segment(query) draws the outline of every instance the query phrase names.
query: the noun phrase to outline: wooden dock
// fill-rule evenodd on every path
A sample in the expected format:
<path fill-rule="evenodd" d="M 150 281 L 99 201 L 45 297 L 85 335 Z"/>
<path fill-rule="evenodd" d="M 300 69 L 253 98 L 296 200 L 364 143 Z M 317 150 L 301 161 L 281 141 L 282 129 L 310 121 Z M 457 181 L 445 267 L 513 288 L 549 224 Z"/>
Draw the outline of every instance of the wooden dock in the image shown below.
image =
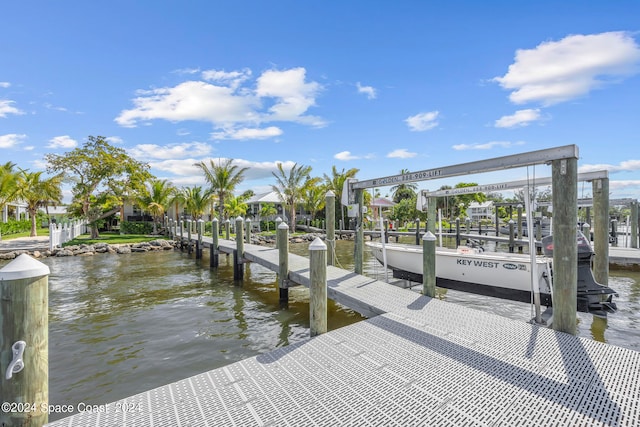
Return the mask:
<path fill-rule="evenodd" d="M 318 426 L 368 425 L 391 426 L 514 426 L 566 425 L 595 426 L 640 426 L 640 353 L 444 302 L 334 267 L 327 267 L 328 297 L 371 318 L 285 347 L 108 404 L 93 412 L 84 412 L 53 422 L 49 426 Z M 260 246 L 244 244 L 245 259 L 278 271 L 278 250 Z M 309 259 L 289 254 L 289 281 L 309 286 Z M 226 253 L 235 249 L 235 242 L 220 240 L 220 250 Z"/>

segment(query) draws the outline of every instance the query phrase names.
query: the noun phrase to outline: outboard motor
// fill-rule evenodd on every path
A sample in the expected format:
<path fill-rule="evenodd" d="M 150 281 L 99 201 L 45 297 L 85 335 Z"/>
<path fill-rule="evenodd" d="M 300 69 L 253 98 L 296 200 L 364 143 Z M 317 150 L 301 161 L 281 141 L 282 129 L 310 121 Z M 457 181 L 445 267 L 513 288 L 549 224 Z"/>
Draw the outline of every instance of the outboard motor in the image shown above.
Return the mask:
<path fill-rule="evenodd" d="M 591 268 L 591 259 L 594 254 L 589 241 L 581 231 L 577 230 L 576 242 L 577 244 L 577 261 L 578 265 L 577 274 L 577 307 L 578 311 L 604 316 L 608 313 L 612 313 L 617 311 L 617 306 L 612 300 L 613 296 L 619 296 L 614 290 L 595 281 Z M 545 256 L 553 257 L 553 236 L 549 235 L 542 239 L 542 246 Z"/>

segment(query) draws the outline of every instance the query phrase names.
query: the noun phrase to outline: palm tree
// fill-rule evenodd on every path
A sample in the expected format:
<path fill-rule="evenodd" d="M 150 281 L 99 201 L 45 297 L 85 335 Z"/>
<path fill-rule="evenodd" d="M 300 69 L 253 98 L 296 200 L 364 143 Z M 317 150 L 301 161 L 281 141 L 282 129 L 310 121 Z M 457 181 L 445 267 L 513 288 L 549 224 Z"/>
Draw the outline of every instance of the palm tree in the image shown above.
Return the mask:
<path fill-rule="evenodd" d="M 324 208 L 326 197 L 325 185 L 318 185 L 320 178 L 312 178 L 305 183 L 305 191 L 303 195 L 304 204 L 305 210 L 311 213 L 311 221 L 313 221 L 317 212 Z"/>
<path fill-rule="evenodd" d="M 166 180 L 153 179 L 148 187 L 144 189 L 141 195 L 139 195 L 137 202 L 143 210 L 148 211 L 153 217 L 153 234 L 157 234 L 157 224 L 162 222 L 162 218 L 171 203 L 175 188 L 175 187 Z"/>
<path fill-rule="evenodd" d="M 242 196 L 234 197 L 232 196 L 227 199 L 227 203 L 225 203 L 224 207 L 226 212 L 230 217 L 245 216 L 248 208 L 248 205 L 244 202 L 244 198 Z"/>
<path fill-rule="evenodd" d="M 235 189 L 244 179 L 243 173 L 249 168 L 243 168 L 239 169 L 237 165 L 232 165 L 233 159 L 228 159 L 224 162 L 219 158 L 217 164 L 211 159 L 208 166 L 204 161 L 194 164 L 204 172 L 206 181 L 210 184 L 211 191 L 217 195 L 218 199 L 219 219 L 223 219 L 225 200 L 227 197 L 232 196 Z"/>
<path fill-rule="evenodd" d="M 416 196 L 416 193 L 419 186 L 415 183 L 402 183 L 397 185 L 390 188 L 390 191 L 393 195 L 393 202 L 398 203 L 404 199 L 410 199 Z M 407 169 L 401 169 L 400 174 L 405 175 L 411 172 Z"/>
<path fill-rule="evenodd" d="M 274 204 L 270 203 L 266 203 L 262 205 L 261 206 L 260 213 L 259 213 L 261 218 L 265 218 L 265 222 L 267 227 L 267 232 L 269 232 L 269 222 L 266 218 L 277 214 L 277 210 Z"/>
<path fill-rule="evenodd" d="M 37 215 L 39 207 L 44 207 L 61 203 L 62 199 L 62 192 L 61 187 L 63 174 L 56 175 L 47 179 L 42 178 L 42 172 L 29 172 L 25 170 L 21 170 L 17 178 L 17 187 L 16 198 L 21 200 L 27 204 L 27 208 L 31 221 L 31 229 L 30 236 L 33 237 L 37 236 Z"/>
<path fill-rule="evenodd" d="M 6 204 L 14 200 L 17 189 L 16 184 L 18 173 L 14 169 L 16 164 L 11 162 L 7 162 L 0 166 L 0 210 L 1 212 Z"/>
<path fill-rule="evenodd" d="M 189 187 L 183 188 L 181 198 L 187 211 L 188 211 L 194 221 L 201 218 L 208 207 L 213 196 L 213 194 L 210 189 L 205 190 L 200 186 L 196 186 L 194 187 Z"/>
<path fill-rule="evenodd" d="M 344 183 L 348 178 L 354 178 L 359 169 L 355 168 L 352 168 L 346 171 L 343 169 L 338 173 L 336 166 L 332 166 L 332 173 L 331 178 L 324 173 L 324 178 L 327 190 L 331 190 L 335 195 L 336 199 L 336 203 L 340 210 L 341 214 L 342 223 L 345 224 L 345 207 L 341 203 L 342 194 Z"/>
<path fill-rule="evenodd" d="M 284 170 L 282 163 L 277 163 L 278 173 L 272 172 L 277 181 L 277 185 L 272 185 L 272 189 L 277 193 L 284 204 L 289 210 L 290 214 L 289 219 L 290 220 L 289 227 L 292 234 L 295 230 L 296 224 L 296 204 L 303 196 L 305 190 L 304 183 L 308 178 L 312 168 L 308 166 L 294 164 L 287 174 Z"/>

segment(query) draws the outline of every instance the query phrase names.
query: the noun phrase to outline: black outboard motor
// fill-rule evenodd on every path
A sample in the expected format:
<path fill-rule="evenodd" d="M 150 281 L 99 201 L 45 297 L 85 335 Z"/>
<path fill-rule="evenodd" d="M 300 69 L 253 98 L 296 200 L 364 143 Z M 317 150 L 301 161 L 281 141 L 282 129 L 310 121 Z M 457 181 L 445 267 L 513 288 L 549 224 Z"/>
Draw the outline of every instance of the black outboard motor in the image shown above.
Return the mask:
<path fill-rule="evenodd" d="M 614 290 L 595 281 L 591 268 L 591 260 L 594 255 L 589 240 L 577 229 L 577 260 L 578 264 L 577 275 L 577 311 L 590 313 L 595 315 L 606 316 L 607 313 L 612 313 L 617 311 L 617 306 L 612 300 L 613 296 L 619 296 Z M 553 236 L 549 235 L 542 239 L 542 246 L 545 256 L 553 257 Z"/>

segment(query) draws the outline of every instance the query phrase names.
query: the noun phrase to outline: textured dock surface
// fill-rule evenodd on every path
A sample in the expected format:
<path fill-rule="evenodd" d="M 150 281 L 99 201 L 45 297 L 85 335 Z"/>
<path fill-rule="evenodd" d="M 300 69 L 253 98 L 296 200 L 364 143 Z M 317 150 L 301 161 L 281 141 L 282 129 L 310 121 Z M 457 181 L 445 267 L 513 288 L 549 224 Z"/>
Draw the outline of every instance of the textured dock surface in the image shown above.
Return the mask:
<path fill-rule="evenodd" d="M 330 272 L 329 296 L 356 310 L 382 314 L 361 322 L 282 348 L 109 404 L 103 412 L 79 414 L 48 424 L 54 426 L 292 426 L 392 425 L 493 426 L 588 425 L 632 426 L 640 424 L 640 353 L 630 350 L 581 338 L 437 300 L 342 270 Z M 246 258 L 260 259 L 263 266 L 273 262 L 274 250 L 246 244 Z M 308 278 L 308 259 L 290 255 L 291 280 Z M 132 412 L 123 412 L 121 408 L 133 408 Z M 228 242 L 220 242 L 226 251 Z"/>

